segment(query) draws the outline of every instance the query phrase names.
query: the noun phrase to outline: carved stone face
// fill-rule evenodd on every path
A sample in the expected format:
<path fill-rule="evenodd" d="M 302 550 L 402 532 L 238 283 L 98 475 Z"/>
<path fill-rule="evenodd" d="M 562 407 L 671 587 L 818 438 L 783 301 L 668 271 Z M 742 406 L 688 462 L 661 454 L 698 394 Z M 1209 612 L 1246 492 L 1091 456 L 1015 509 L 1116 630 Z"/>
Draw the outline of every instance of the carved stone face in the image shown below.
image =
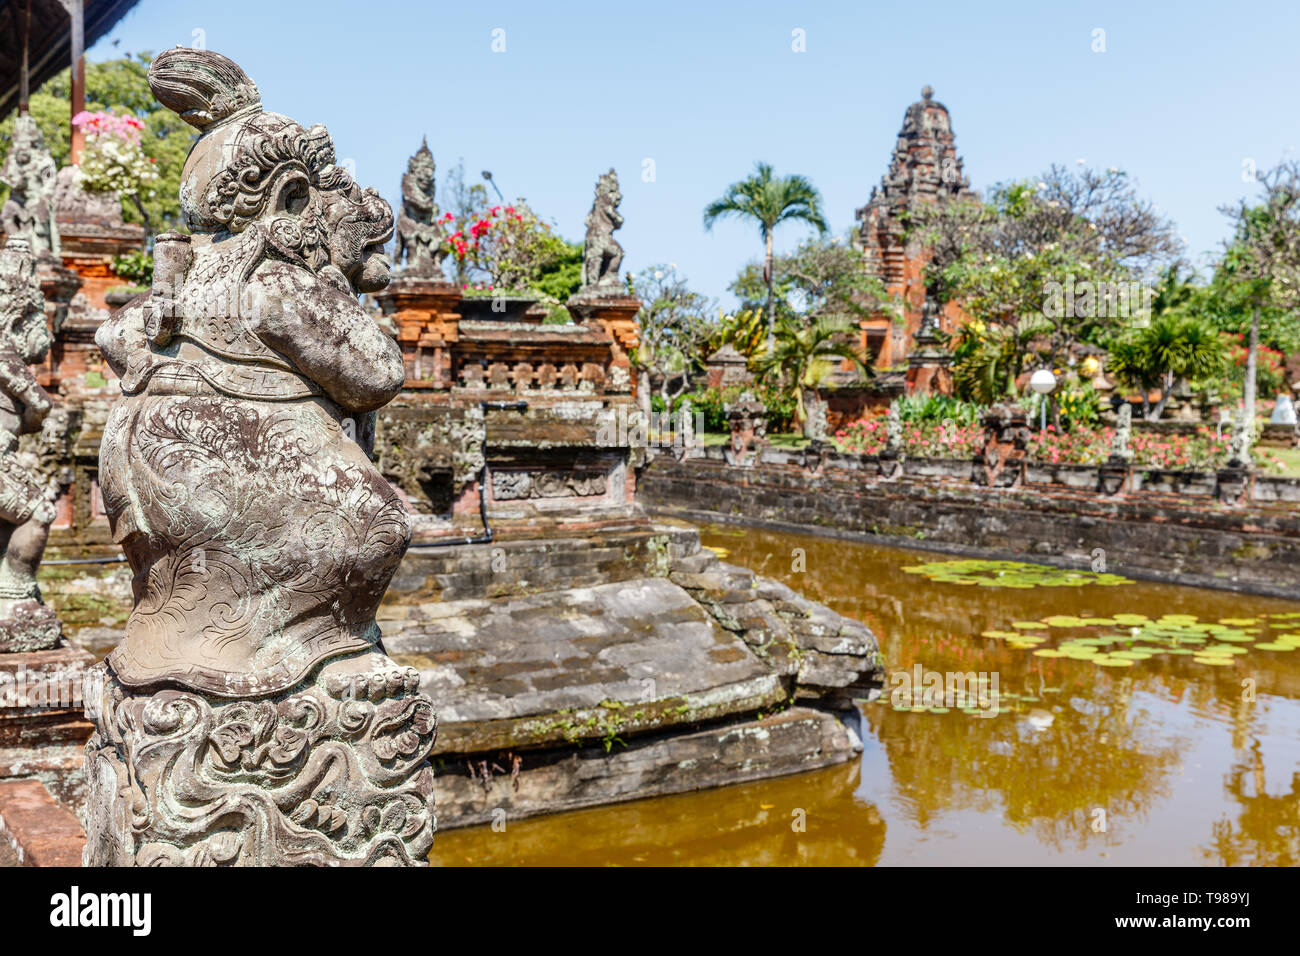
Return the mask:
<path fill-rule="evenodd" d="M 316 214 L 322 232 L 329 264 L 338 269 L 358 292 L 376 292 L 385 288 L 390 280 L 391 261 L 384 251 L 385 244 L 392 238 L 394 221 L 392 209 L 374 188 L 363 189 L 340 169 L 337 176 L 323 175 L 319 186 L 313 188 L 313 197 Z"/>
<path fill-rule="evenodd" d="M 45 360 L 53 340 L 46 323 L 43 306 L 39 305 L 30 311 L 24 322 L 15 329 L 15 340 L 24 361 L 28 364 L 38 364 Z"/>

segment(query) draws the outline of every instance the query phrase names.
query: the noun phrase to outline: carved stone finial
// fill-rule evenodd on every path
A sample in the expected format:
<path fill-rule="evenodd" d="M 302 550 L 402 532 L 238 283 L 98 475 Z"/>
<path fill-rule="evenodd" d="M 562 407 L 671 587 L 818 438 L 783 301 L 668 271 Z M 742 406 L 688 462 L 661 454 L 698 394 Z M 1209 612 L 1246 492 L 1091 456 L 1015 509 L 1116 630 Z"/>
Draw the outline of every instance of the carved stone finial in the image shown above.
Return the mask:
<path fill-rule="evenodd" d="M 1131 437 L 1132 419 L 1132 406 L 1128 403 L 1123 403 L 1118 410 L 1116 427 L 1112 439 L 1110 454 L 1110 460 L 1115 463 L 1127 462 L 1133 459 L 1133 453 L 1129 446 Z"/>
<path fill-rule="evenodd" d="M 440 211 L 434 200 L 435 190 L 435 162 L 425 137 L 421 146 L 408 162 L 408 169 L 401 182 L 402 210 L 397 220 L 395 262 L 399 264 L 405 263 L 404 273 L 415 276 L 442 277 L 442 262 L 450 252 L 444 247 L 446 228 L 440 221 Z"/>
<path fill-rule="evenodd" d="M 921 94 L 923 101 L 930 101 L 933 97 L 933 88 L 928 84 L 922 87 Z"/>
<path fill-rule="evenodd" d="M 618 276 L 623 256 L 623 250 L 612 234 L 623 225 L 624 220 L 618 210 L 622 198 L 615 169 L 611 169 L 598 180 L 593 205 L 585 221 L 587 229 L 584 246 L 582 285 L 578 294 L 619 294 L 624 290 Z"/>
<path fill-rule="evenodd" d="M 0 652 L 49 650 L 58 644 L 61 634 L 58 618 L 41 600 L 35 577 L 55 514 L 53 502 L 59 491 L 57 482 L 43 472 L 35 458 L 19 450 L 19 435 L 40 433 L 53 404 L 27 366 L 44 361 L 52 342 L 45 318 L 44 301 L 36 274 L 36 263 L 25 236 L 16 235 L 0 253 L 0 540 L 3 544 L 0 562 Z"/>
<path fill-rule="evenodd" d="M 193 235 L 169 237 L 152 296 L 140 296 L 101 325 L 95 341 L 122 382 L 122 394 L 104 426 L 100 458 L 101 489 L 111 528 L 139 581 L 125 637 L 100 668 L 103 692 L 86 704 L 96 729 L 87 748 L 87 865 L 152 864 L 317 865 L 419 864 L 433 841 L 432 772 L 426 760 L 436 732 L 432 702 L 418 692 L 418 674 L 384 655 L 374 614 L 410 539 L 410 522 L 403 505 L 362 448 L 376 410 L 396 396 L 405 378 L 400 349 L 358 302 L 357 294 L 386 286 L 393 213 L 374 189 L 361 190 L 335 161 L 329 132 L 259 109 L 255 86 L 234 63 L 210 51 L 172 50 L 155 60 L 148 79 L 162 101 L 202 130 L 182 173 L 181 204 Z"/>
<path fill-rule="evenodd" d="M 57 168 L 36 122 L 30 115 L 23 113 L 16 118 L 11 147 L 0 173 L 0 183 L 9 187 L 10 193 L 0 213 L 0 223 L 9 241 L 16 237 L 24 238 L 32 255 L 39 259 L 57 258 L 62 253 L 56 218 Z"/>

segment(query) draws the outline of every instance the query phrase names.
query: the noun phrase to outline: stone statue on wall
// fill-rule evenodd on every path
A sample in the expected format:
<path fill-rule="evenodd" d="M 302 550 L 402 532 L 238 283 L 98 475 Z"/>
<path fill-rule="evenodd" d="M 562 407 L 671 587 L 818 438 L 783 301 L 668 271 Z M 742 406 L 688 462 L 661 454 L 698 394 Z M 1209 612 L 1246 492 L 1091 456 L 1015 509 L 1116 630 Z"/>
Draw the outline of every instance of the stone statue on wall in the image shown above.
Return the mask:
<path fill-rule="evenodd" d="M 101 667 L 104 691 L 86 705 L 96 730 L 87 748 L 88 865 L 412 864 L 421 862 L 433 841 L 432 772 L 426 759 L 436 735 L 432 702 L 418 692 L 418 672 L 385 656 L 374 614 L 410 540 L 410 521 L 399 499 L 359 445 L 362 418 L 393 399 L 404 383 L 401 352 L 356 299 L 386 286 L 393 213 L 374 189 L 362 189 L 337 162 L 329 132 L 262 109 L 257 87 L 235 63 L 215 52 L 177 47 L 154 59 L 147 78 L 157 99 L 201 132 L 183 167 L 179 200 L 191 236 L 160 237 L 153 290 L 114 313 L 95 339 L 121 381 L 122 394 L 103 429 L 100 487 L 112 531 L 136 574 L 135 604 L 124 637 Z"/>
<path fill-rule="evenodd" d="M 1253 442 L 1253 423 L 1247 420 L 1244 408 L 1235 415 L 1234 425 L 1229 448 L 1229 455 L 1228 466 L 1235 468 L 1249 468 L 1252 462 L 1251 453 Z"/>
<path fill-rule="evenodd" d="M 886 421 L 886 442 L 885 449 L 890 455 L 897 456 L 902 453 L 902 425 L 900 416 L 896 405 L 891 404 L 888 411 Z"/>
<path fill-rule="evenodd" d="M 434 159 L 426 140 L 408 162 L 408 169 L 401 181 L 402 209 L 397 221 L 395 261 L 398 265 L 405 263 L 404 273 L 413 276 L 439 278 L 443 276 L 441 265 L 449 252 L 444 246 L 446 231 L 439 221 L 440 210 L 435 202 Z"/>
<path fill-rule="evenodd" d="M 34 455 L 19 448 L 19 435 L 40 433 L 52 407 L 51 398 L 37 382 L 28 366 L 44 361 L 52 342 L 45 318 L 44 301 L 36 274 L 36 263 L 24 238 L 15 235 L 0 252 L 0 553 L 0 652 L 24 652 L 54 649 L 62 634 L 56 614 L 42 603 L 35 577 L 55 515 L 54 500 L 60 488 L 41 468 Z"/>
<path fill-rule="evenodd" d="M 619 278 L 619 272 L 624 251 L 612 234 L 623 225 L 624 220 L 618 209 L 622 199 L 616 172 L 612 169 L 598 180 L 593 207 L 585 220 L 587 230 L 585 238 L 582 283 L 579 294 L 623 295 L 624 287 Z"/>
<path fill-rule="evenodd" d="M 9 187 L 10 193 L 0 213 L 0 224 L 9 240 L 18 237 L 25 239 L 30 253 L 38 259 L 58 258 L 61 251 L 56 215 L 57 168 L 34 119 L 29 114 L 20 114 L 16 119 L 11 147 L 0 173 L 0 182 Z"/>
<path fill-rule="evenodd" d="M 1131 438 L 1132 420 L 1132 407 L 1129 403 L 1125 403 L 1120 406 L 1117 415 L 1117 424 L 1112 438 L 1110 454 L 1110 460 L 1115 463 L 1132 461 L 1133 453 L 1129 446 Z"/>

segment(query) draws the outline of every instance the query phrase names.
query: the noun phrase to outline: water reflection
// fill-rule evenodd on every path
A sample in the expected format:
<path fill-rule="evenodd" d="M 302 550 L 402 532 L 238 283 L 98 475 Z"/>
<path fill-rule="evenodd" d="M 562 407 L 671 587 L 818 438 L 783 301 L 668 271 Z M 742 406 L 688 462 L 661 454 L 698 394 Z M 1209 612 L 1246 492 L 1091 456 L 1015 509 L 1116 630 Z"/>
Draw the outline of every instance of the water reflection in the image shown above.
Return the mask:
<path fill-rule="evenodd" d="M 963 713 L 899 712 L 885 700 L 864 705 L 864 756 L 860 764 L 797 777 L 511 823 L 505 835 L 485 827 L 439 834 L 431 860 L 444 863 L 519 863 L 1160 864 L 1294 865 L 1300 861 L 1300 654 L 1249 649 L 1223 666 L 1206 666 L 1187 656 L 1156 656 L 1112 670 L 1077 659 L 1042 657 L 979 634 L 1054 615 L 1103 618 L 1123 613 L 1192 615 L 1206 621 L 1299 611 L 1297 603 L 1140 582 L 1114 587 L 999 589 L 929 581 L 899 568 L 943 557 L 826 538 L 730 528 L 709 528 L 704 543 L 727 552 L 726 559 L 782 581 L 876 630 L 889 671 L 996 672 L 1004 710 L 990 720 Z M 794 833 L 788 824 L 794 807 L 807 810 L 807 833 Z"/>

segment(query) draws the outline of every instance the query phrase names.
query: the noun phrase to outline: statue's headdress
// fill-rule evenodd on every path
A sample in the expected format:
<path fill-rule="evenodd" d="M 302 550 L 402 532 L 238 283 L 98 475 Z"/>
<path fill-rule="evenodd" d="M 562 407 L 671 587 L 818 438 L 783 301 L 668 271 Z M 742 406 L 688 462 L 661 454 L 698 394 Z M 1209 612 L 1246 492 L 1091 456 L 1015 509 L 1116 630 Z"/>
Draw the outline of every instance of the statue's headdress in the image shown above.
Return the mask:
<path fill-rule="evenodd" d="M 334 166 L 334 147 L 325 126 L 317 125 L 307 129 L 285 116 L 263 111 L 257 87 L 236 63 L 215 52 L 178 47 L 160 54 L 151 65 L 147 79 L 157 99 L 202 133 L 186 160 L 181 177 L 180 204 L 187 225 L 195 232 L 241 231 L 265 212 L 268 203 L 286 204 L 306 200 L 306 190 L 298 186 L 336 180 L 347 174 Z"/>

